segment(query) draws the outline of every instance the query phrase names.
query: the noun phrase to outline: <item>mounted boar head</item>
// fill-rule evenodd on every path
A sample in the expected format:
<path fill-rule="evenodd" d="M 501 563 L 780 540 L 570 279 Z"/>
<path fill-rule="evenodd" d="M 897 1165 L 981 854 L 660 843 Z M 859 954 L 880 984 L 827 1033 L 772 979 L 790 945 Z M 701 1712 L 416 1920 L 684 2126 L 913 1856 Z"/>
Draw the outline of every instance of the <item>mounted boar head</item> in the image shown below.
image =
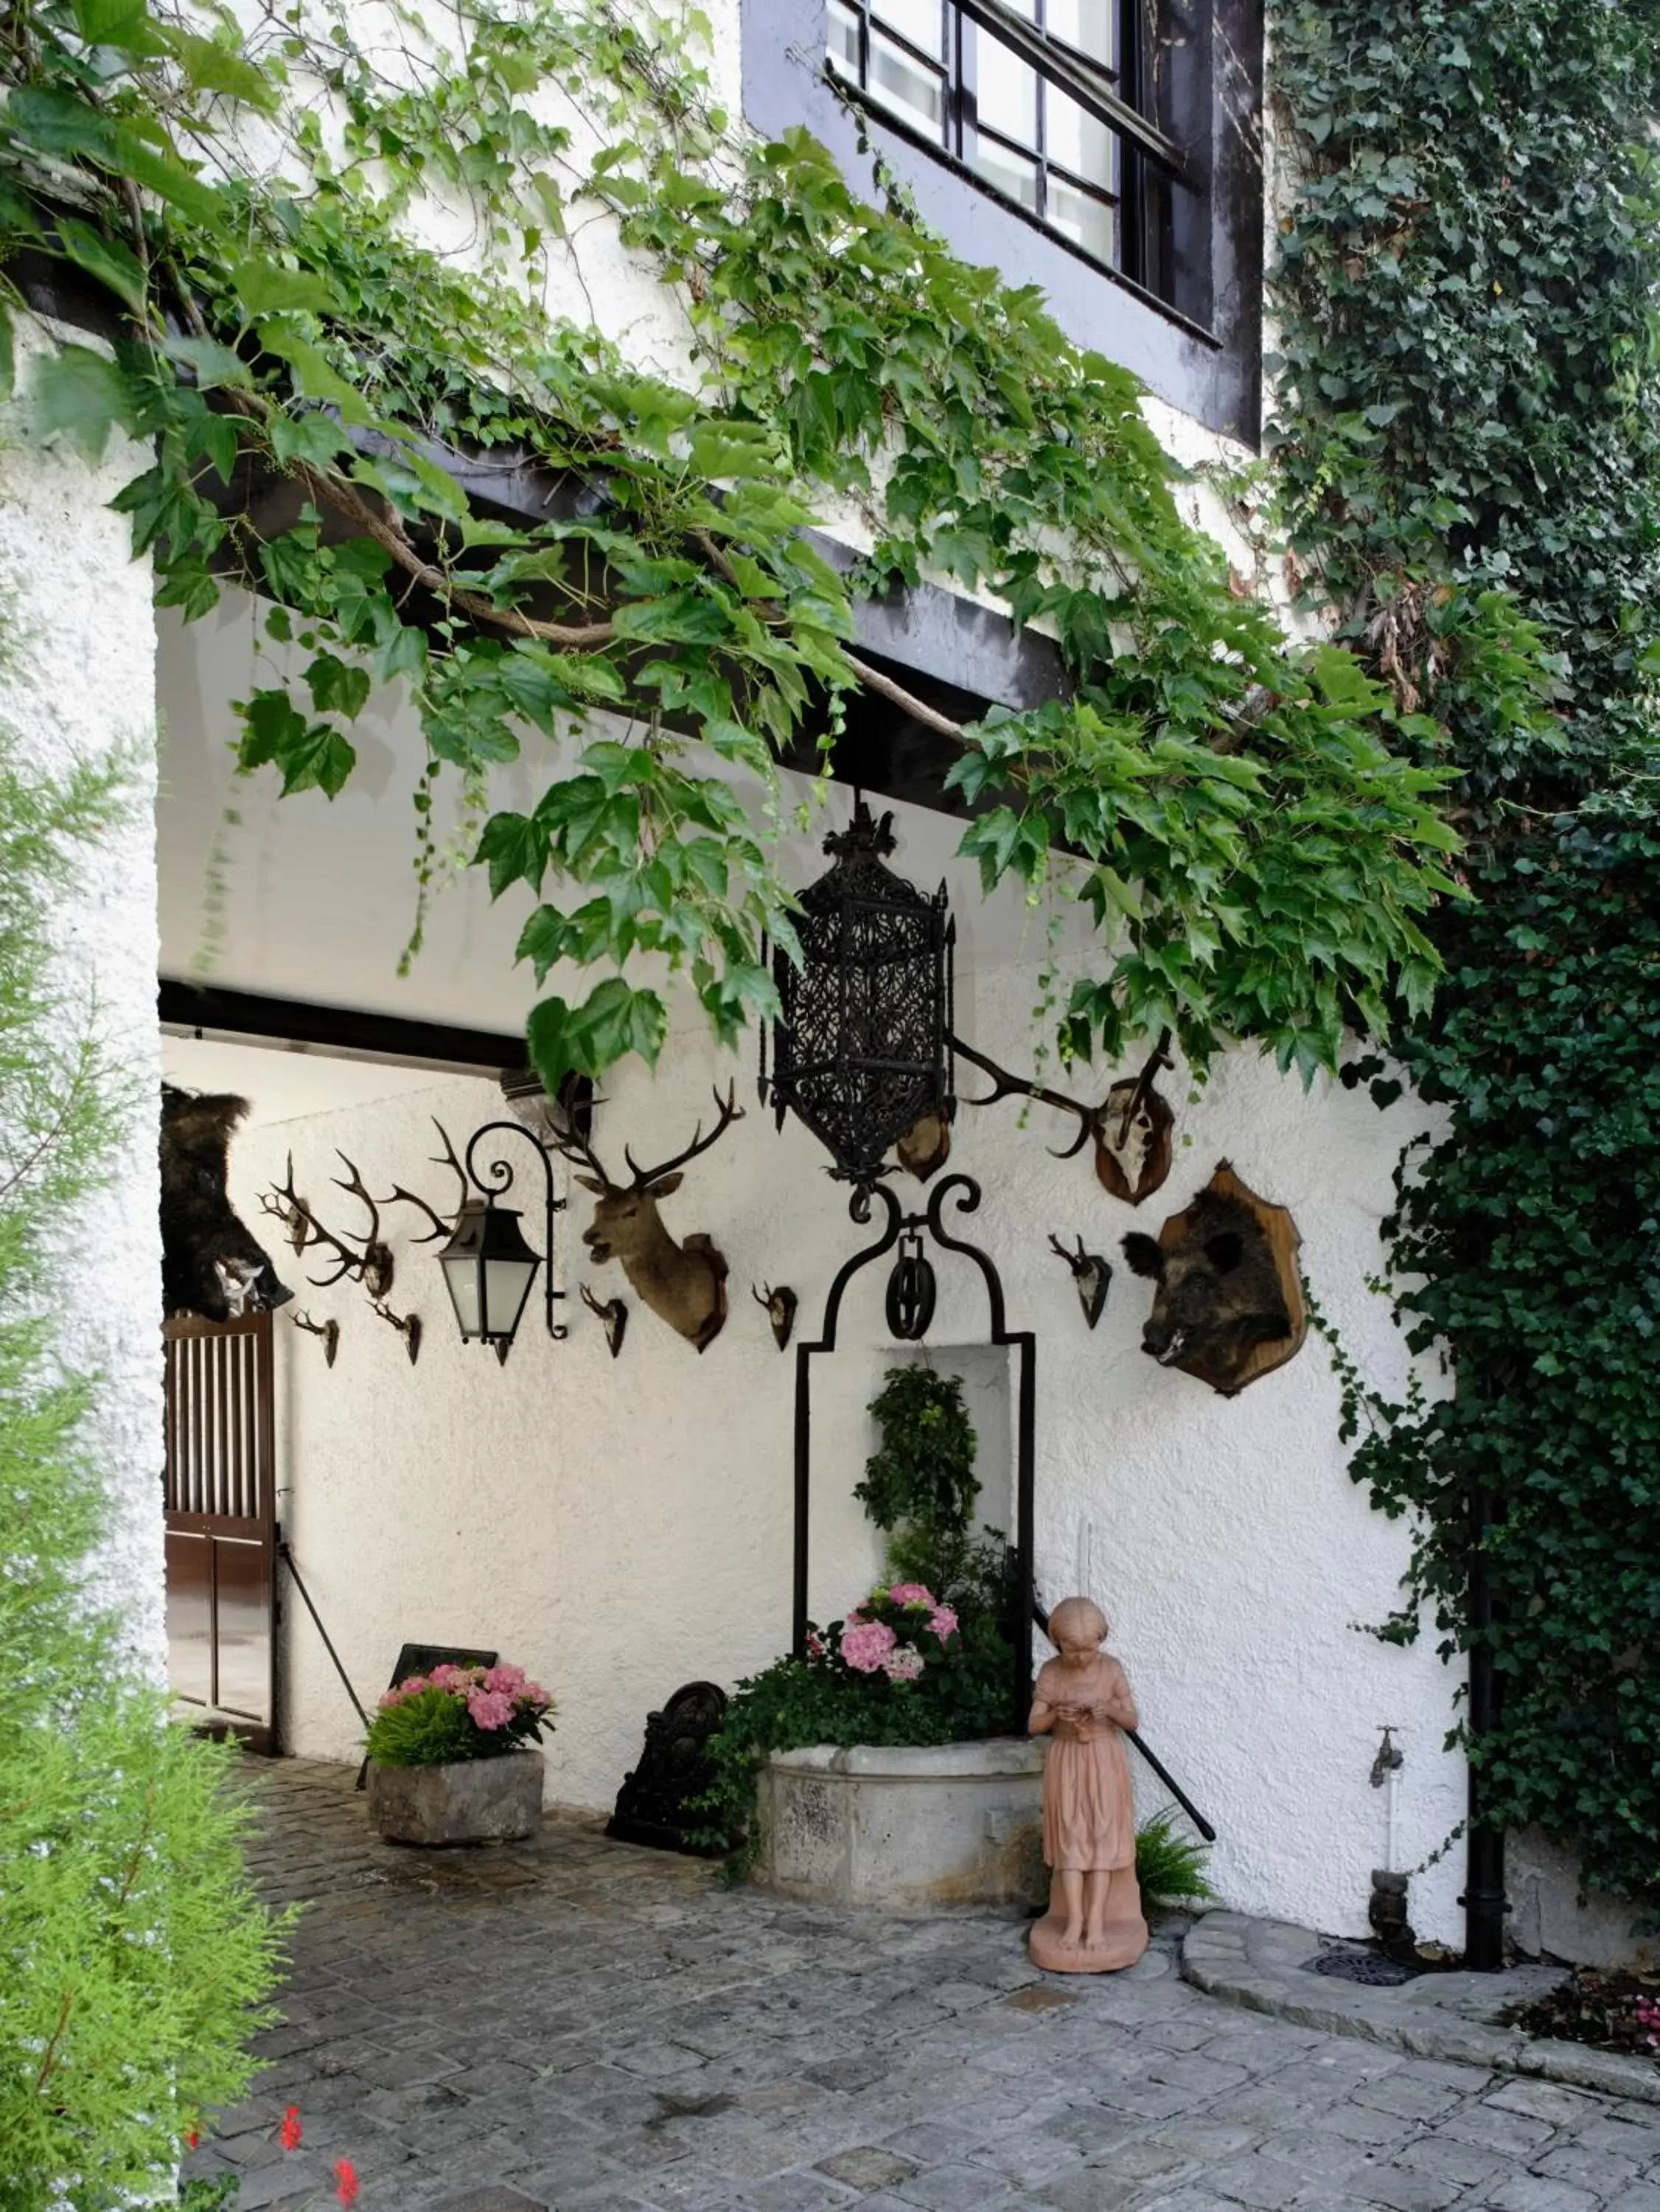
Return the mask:
<path fill-rule="evenodd" d="M 565 1157 L 592 1170 L 574 1179 L 597 1199 L 592 1222 L 582 1239 L 597 1264 L 617 1258 L 639 1298 L 702 1352 L 719 1333 L 727 1314 L 727 1262 L 706 1234 L 696 1233 L 677 1243 L 659 1220 L 657 1203 L 681 1188 L 683 1165 L 714 1145 L 733 1121 L 744 1117 L 735 1103 L 735 1085 L 724 1102 L 716 1092 L 718 1119 L 709 1137 L 703 1137 L 700 1122 L 690 1144 L 682 1152 L 656 1166 L 641 1170 L 624 1147 L 633 1182 L 621 1186 L 611 1180 L 586 1136 L 574 1127 L 553 1133 L 553 1143 Z"/>
<path fill-rule="evenodd" d="M 1190 1206 L 1166 1223 L 1159 1240 L 1135 1231 L 1122 1241 L 1130 1269 L 1158 1284 L 1151 1316 L 1143 1331 L 1142 1350 L 1163 1364 L 1178 1366 L 1230 1396 L 1292 1355 L 1301 1345 L 1306 1325 L 1295 1261 L 1296 1233 L 1284 1209 L 1269 1206 L 1248 1191 L 1224 1163 Z"/>
<path fill-rule="evenodd" d="M 215 1322 L 286 1304 L 294 1294 L 278 1278 L 267 1254 L 245 1229 L 230 1204 L 227 1190 L 227 1155 L 231 1135 L 249 1112 L 248 1101 L 229 1095 L 197 1095 L 163 1085 L 160 1143 L 163 1296 L 167 1314 L 192 1313 Z"/>
<path fill-rule="evenodd" d="M 1055 1157 L 1069 1159 L 1093 1140 L 1094 1170 L 1099 1181 L 1108 1194 L 1135 1206 L 1158 1189 L 1167 1177 L 1172 1164 L 1173 1110 L 1154 1085 L 1158 1072 L 1173 1066 L 1168 1053 L 1170 1033 L 1166 1029 L 1139 1074 L 1113 1084 L 1097 1107 L 1011 1075 L 958 1038 L 952 1039 L 955 1052 L 992 1077 L 995 1087 L 986 1097 L 965 1101 L 973 1106 L 988 1106 L 1010 1095 L 1027 1096 L 1076 1117 L 1080 1130 L 1075 1142 Z"/>

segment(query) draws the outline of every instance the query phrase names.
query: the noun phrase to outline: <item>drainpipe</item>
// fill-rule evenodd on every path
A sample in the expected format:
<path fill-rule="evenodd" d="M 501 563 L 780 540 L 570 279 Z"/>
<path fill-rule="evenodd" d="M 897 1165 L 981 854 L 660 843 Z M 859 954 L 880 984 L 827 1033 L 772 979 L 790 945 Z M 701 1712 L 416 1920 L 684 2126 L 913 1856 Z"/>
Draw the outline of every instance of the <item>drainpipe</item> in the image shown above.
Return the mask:
<path fill-rule="evenodd" d="M 1484 1778 L 1473 1762 L 1469 1770 L 1466 1886 L 1462 1899 L 1466 1917 L 1465 1968 L 1474 1972 L 1499 1972 L 1504 1966 L 1504 1919 L 1508 1908 L 1505 1893 L 1505 1832 L 1485 1820 Z M 1476 1745 L 1497 1726 L 1499 1697 L 1488 1633 L 1493 1614 L 1484 1540 L 1492 1519 L 1489 1492 L 1478 1486 L 1472 1489 L 1468 1605 L 1471 1640 L 1469 1651 L 1469 1732 Z"/>

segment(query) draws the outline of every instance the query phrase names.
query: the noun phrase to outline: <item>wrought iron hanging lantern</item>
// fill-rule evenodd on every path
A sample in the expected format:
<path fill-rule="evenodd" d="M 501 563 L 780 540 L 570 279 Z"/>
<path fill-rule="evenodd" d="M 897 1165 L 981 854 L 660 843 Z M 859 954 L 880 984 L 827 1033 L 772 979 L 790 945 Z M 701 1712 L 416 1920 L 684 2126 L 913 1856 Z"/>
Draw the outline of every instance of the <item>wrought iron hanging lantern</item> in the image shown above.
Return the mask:
<path fill-rule="evenodd" d="M 770 1077 L 762 1045 L 761 1096 L 774 1105 L 779 1127 L 791 1109 L 832 1152 L 833 1176 L 868 1186 L 888 1170 L 888 1152 L 928 1115 L 947 1113 L 954 1086 L 950 1046 L 954 933 L 943 883 L 930 899 L 883 864 L 895 848 L 891 812 L 876 821 L 860 796 L 851 827 L 824 840 L 834 865 L 802 894 L 798 932 L 803 958 L 799 969 L 780 951 L 773 961 L 782 1012 L 773 1026 Z"/>

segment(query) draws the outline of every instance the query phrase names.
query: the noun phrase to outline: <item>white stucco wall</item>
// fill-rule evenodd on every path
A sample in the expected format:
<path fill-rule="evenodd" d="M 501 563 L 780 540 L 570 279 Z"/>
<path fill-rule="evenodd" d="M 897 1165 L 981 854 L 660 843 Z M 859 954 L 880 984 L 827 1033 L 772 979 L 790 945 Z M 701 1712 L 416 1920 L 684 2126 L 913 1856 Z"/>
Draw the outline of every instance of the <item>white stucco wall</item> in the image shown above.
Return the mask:
<path fill-rule="evenodd" d="M 134 1658 L 159 1681 L 165 1679 L 162 1577 L 161 1311 L 155 1110 L 158 1048 L 154 1014 L 157 944 L 154 830 L 154 638 L 148 562 L 132 560 L 128 520 L 108 511 L 109 498 L 147 464 L 141 452 L 118 439 L 98 466 L 60 440 L 42 442 L 32 425 L 32 396 L 51 364 L 47 334 L 26 322 L 21 326 L 18 398 L 0 411 L 0 586 L 9 652 L 5 714 L 27 763 L 51 775 L 118 751 L 130 765 L 130 815 L 123 826 L 77 853 L 74 881 L 51 919 L 69 1035 L 93 1018 L 110 1058 L 132 1079 L 134 1104 L 106 1188 L 82 1202 L 61 1268 L 62 1324 L 56 1346 L 69 1369 L 100 1376 L 88 1442 L 111 1478 L 110 1517 L 92 1594 L 118 1610 Z"/>
<path fill-rule="evenodd" d="M 951 1161 L 981 1181 L 986 1201 L 972 1224 L 1003 1275 L 1011 1326 L 1038 1333 L 1039 1574 L 1050 1602 L 1089 1576 L 1140 1697 L 1148 1738 L 1220 1830 L 1215 1878 L 1231 1905 L 1362 1930 L 1370 1868 L 1384 1862 L 1385 1802 L 1367 1777 L 1384 1723 L 1404 1747 L 1397 1863 L 1412 1866 L 1444 1841 L 1462 1812 L 1463 1763 L 1442 1752 L 1454 1681 L 1426 1644 L 1403 1653 L 1360 1632 L 1397 1604 L 1407 1540 L 1349 1481 L 1336 1437 L 1336 1392 L 1320 1342 L 1231 1402 L 1139 1351 L 1151 1291 L 1123 1266 L 1118 1240 L 1184 1205 L 1225 1156 L 1250 1185 L 1293 1212 L 1311 1281 L 1367 1372 L 1396 1383 L 1404 1357 L 1383 1304 L 1369 1293 L 1393 1161 L 1415 1117 L 1323 1082 L 1311 1094 L 1244 1052 L 1221 1066 L 1197 1103 L 1173 1081 L 1180 1143 L 1170 1183 L 1139 1211 L 1106 1198 L 1087 1162 L 1048 1156 L 1066 1133 L 1048 1109 L 961 1110 Z M 378 1692 L 405 1638 L 490 1644 L 533 1669 L 560 1699 L 550 1789 L 559 1801 L 605 1807 L 638 1751 L 645 1713 L 689 1677 L 734 1681 L 786 1647 L 789 1631 L 794 1358 L 780 1358 L 749 1285 L 789 1282 L 802 1297 L 799 1330 L 815 1336 L 832 1275 L 862 1242 L 816 1144 L 792 1121 L 779 1135 L 755 1101 L 752 1066 L 721 1059 L 692 1019 L 678 1028 L 655 1082 L 634 1062 L 608 1079 L 597 1139 L 603 1157 L 667 1155 L 734 1073 L 747 1115 L 663 1207 L 674 1231 L 710 1231 L 731 1263 L 731 1318 L 701 1359 L 633 1299 L 617 1267 L 586 1267 L 576 1243 L 591 1204 L 580 1193 L 560 1229 L 562 1281 L 630 1299 L 629 1335 L 613 1364 L 596 1321 L 573 1298 L 569 1342 L 548 1343 L 533 1300 L 508 1365 L 457 1340 L 433 1259 L 407 1242 L 416 1218 L 397 1218 L 395 1309 L 419 1308 L 427 1328 L 418 1368 L 356 1291 L 300 1292 L 313 1316 L 338 1315 L 346 1333 L 332 1373 L 313 1340 L 279 1328 L 283 1510 L 303 1573 L 362 1695 Z M 377 1192 L 400 1182 L 447 1206 L 452 1184 L 428 1163 L 434 1112 L 457 1138 L 500 1110 L 494 1085 L 466 1081 L 275 1124 L 256 1118 L 236 1146 L 233 1186 L 246 1219 L 292 1148 L 300 1188 L 324 1205 L 342 1148 Z M 879 1265 L 849 1291 L 838 1359 L 815 1363 L 813 1610 L 827 1619 L 859 1596 L 880 1554 L 851 1492 L 874 1441 L 865 1407 L 897 1351 L 885 1338 Z M 898 866 L 926 883 L 946 869 L 967 944 L 959 963 L 959 1028 L 1007 1064 L 1030 1052 L 1033 970 L 1027 959 L 973 957 L 1020 948 L 1022 916 L 1013 896 L 983 907 L 969 871 L 947 860 L 953 825 L 905 809 Z M 285 1678 L 289 1744 L 302 1754 L 355 1758 L 360 1731 L 309 1620 L 290 1605 Z M 988 1384 L 984 1303 L 968 1268 L 944 1261 L 932 1357 L 945 1370 L 961 1345 L 1005 1521 L 1009 1417 Z M 1106 1316 L 1092 1336 L 1050 1231 L 1106 1253 L 1117 1269 Z M 1423 1932 L 1457 1938 L 1456 1852 L 1415 1886 L 1415 1917 Z"/>

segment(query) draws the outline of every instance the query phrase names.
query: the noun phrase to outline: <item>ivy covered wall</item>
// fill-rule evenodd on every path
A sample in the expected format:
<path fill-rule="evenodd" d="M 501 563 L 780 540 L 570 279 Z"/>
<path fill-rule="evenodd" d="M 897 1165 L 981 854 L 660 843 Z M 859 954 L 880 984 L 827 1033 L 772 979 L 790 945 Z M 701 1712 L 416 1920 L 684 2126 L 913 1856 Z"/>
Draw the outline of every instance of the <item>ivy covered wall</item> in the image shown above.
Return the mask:
<path fill-rule="evenodd" d="M 1635 0 L 1337 0 L 1276 9 L 1277 96 L 1301 185 L 1281 224 L 1282 386 L 1275 453 L 1311 595 L 1335 609 L 1343 634 L 1414 716 L 1428 757 L 1455 766 L 1465 898 L 1443 904 L 1429 926 L 1447 966 L 1433 1014 L 1408 1026 L 1399 1069 L 1363 1068 L 1390 1096 L 1403 1071 L 1448 1115 L 1445 1138 L 1403 1161 L 1390 1256 L 1412 1340 L 1454 1363 L 1455 1392 L 1429 1407 L 1390 1403 L 1352 1377 L 1356 1474 L 1386 1513 L 1421 1515 L 1409 1596 L 1433 1605 L 1449 1653 L 1481 1641 L 1492 1650 L 1500 1701 L 1497 1727 L 1474 1746 L 1489 1818 L 1513 1828 L 1536 1822 L 1578 1852 L 1586 1878 L 1640 1901 L 1660 1896 L 1660 1401 L 1654 1382 L 1660 1315 L 1660 756 L 1654 703 L 1660 647 L 1660 384 L 1656 352 L 1655 15 Z M 1473 1530 L 1480 1530 L 1493 1623 L 1472 1624 L 1468 1600 Z M 1499 655 L 1481 644 L 1483 612 L 1502 592 L 1520 617 Z M 1545 682 L 1542 714 L 1516 678 Z"/>

